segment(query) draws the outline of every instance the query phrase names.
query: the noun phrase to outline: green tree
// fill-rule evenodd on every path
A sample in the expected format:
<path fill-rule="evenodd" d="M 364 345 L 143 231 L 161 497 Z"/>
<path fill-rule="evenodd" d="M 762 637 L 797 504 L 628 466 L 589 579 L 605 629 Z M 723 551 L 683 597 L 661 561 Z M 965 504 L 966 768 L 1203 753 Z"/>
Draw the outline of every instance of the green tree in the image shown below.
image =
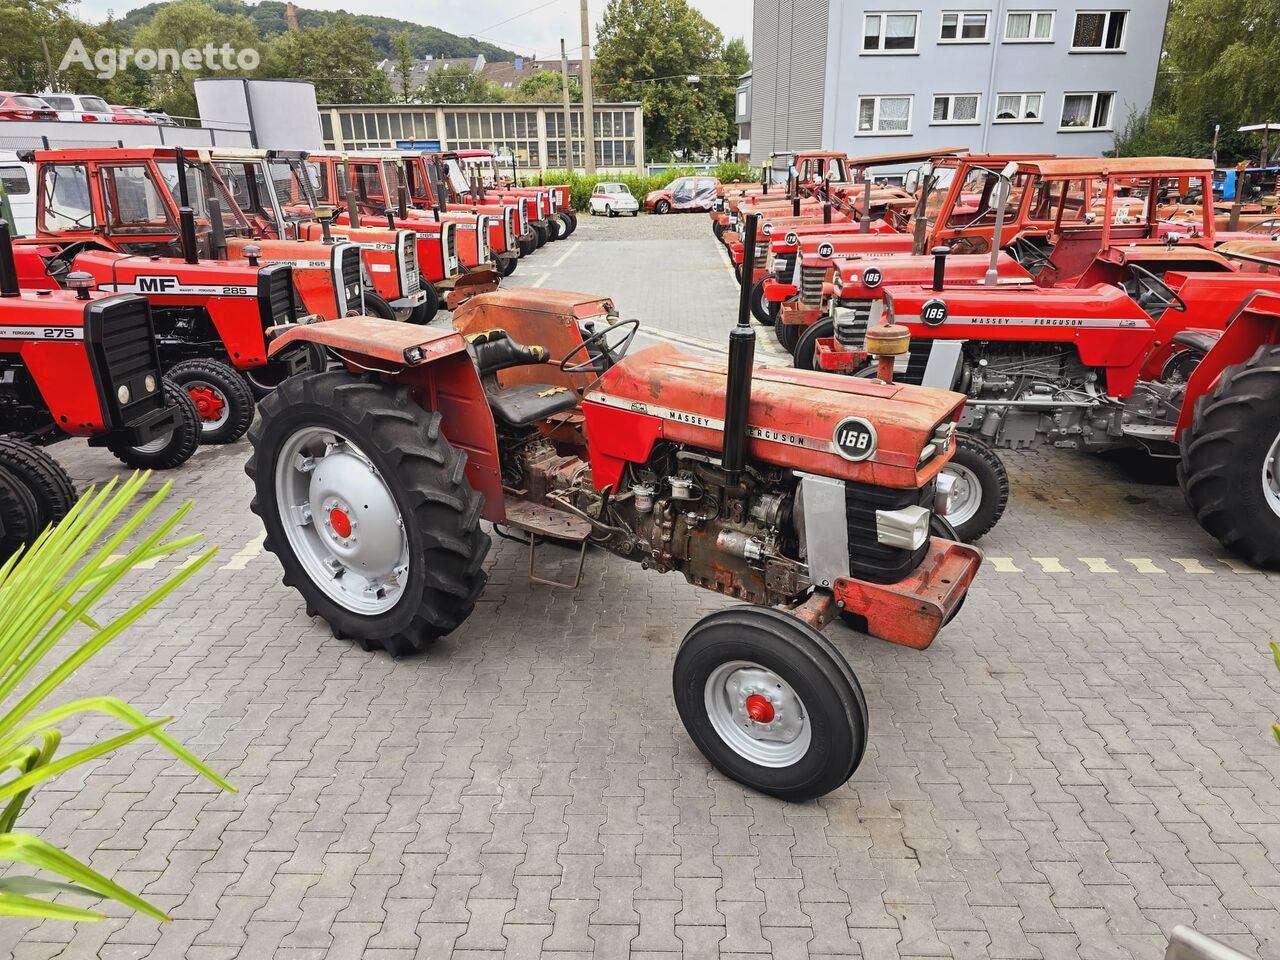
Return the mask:
<path fill-rule="evenodd" d="M 219 48 L 225 43 L 237 51 L 258 48 L 258 35 L 252 19 L 244 15 L 223 13 L 204 0 L 177 0 L 158 11 L 149 23 L 137 31 L 134 40 L 134 47 L 156 49 L 170 48 L 180 50 L 201 49 L 208 45 Z M 214 70 L 202 63 L 200 69 L 153 73 L 151 80 L 154 100 L 170 114 L 184 116 L 196 116 L 197 110 L 194 89 L 194 81 L 203 76 L 240 76 L 237 70 Z"/>
<path fill-rule="evenodd" d="M 601 99 L 642 101 L 644 105 L 646 145 L 654 154 L 672 150 L 708 151 L 723 147 L 729 140 L 731 121 L 724 108 L 724 88 L 731 80 L 722 56 L 723 38 L 719 30 L 684 0 L 610 0 L 597 35 L 597 93 Z M 690 75 L 700 78 L 690 83 Z"/>
<path fill-rule="evenodd" d="M 372 43 L 373 30 L 356 25 L 350 16 L 342 15 L 327 24 L 281 35 L 272 42 L 259 74 L 263 76 L 310 80 L 315 84 L 318 103 L 347 103 L 390 102 L 394 97 L 390 78 L 377 67 L 379 57 Z"/>
<path fill-rule="evenodd" d="M 502 102 L 505 98 L 505 91 L 496 84 L 486 81 L 468 66 L 452 65 L 428 73 L 420 91 L 422 102 L 445 104 Z"/>
<path fill-rule="evenodd" d="M 408 31 L 404 30 L 395 38 L 394 49 L 396 64 L 396 84 L 399 88 L 401 102 L 407 103 L 412 102 L 413 87 L 412 83 L 414 63 L 414 58 Z"/>
<path fill-rule="evenodd" d="M 511 92 L 510 99 L 517 102 L 528 103 L 563 103 L 563 91 L 562 78 L 559 72 L 539 71 L 523 79 Z M 569 89 L 571 101 L 581 103 L 582 93 L 580 85 L 574 84 L 571 80 Z"/>
<path fill-rule="evenodd" d="M 107 93 L 108 81 L 96 76 L 98 70 L 74 63 L 62 74 L 57 70 L 72 40 L 81 39 L 89 58 L 101 47 L 111 46 L 106 28 L 81 22 L 70 14 L 70 0 L 0 0 L 0 88 L 22 92 L 37 92 L 49 89 L 72 89 L 85 93 Z M 47 42 L 53 69 L 52 75 L 46 64 L 40 40 Z"/>

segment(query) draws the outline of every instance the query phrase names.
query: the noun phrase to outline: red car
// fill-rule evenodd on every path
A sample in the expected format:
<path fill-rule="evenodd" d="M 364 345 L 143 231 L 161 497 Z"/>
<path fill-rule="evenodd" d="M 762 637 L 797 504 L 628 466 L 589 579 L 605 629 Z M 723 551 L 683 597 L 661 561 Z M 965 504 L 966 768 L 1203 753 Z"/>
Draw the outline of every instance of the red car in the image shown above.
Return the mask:
<path fill-rule="evenodd" d="M 116 123 L 153 125 L 157 124 L 156 118 L 141 108 L 119 105 L 110 105 L 112 121 Z"/>
<path fill-rule="evenodd" d="M 29 121 L 58 121 L 57 111 L 53 109 L 40 97 L 26 94 L 7 92 L 0 92 L 0 120 Z"/>
<path fill-rule="evenodd" d="M 714 177 L 700 176 L 687 176 L 676 179 L 662 189 L 649 192 L 644 199 L 643 206 L 646 211 L 658 214 L 664 214 L 674 211 L 706 211 L 711 209 L 721 189 L 720 181 Z"/>

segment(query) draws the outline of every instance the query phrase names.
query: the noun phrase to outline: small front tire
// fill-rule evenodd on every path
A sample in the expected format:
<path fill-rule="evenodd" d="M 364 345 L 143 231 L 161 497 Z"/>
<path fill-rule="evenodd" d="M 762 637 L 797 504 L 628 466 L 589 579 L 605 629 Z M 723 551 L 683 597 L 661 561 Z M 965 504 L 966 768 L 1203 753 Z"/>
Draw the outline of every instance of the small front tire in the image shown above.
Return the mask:
<path fill-rule="evenodd" d="M 167 372 L 167 378 L 186 390 L 201 419 L 200 443 L 214 445 L 231 443 L 243 436 L 248 430 L 254 419 L 255 403 L 253 394 L 248 383 L 240 372 L 223 362 L 206 359 L 179 362 Z"/>
<path fill-rule="evenodd" d="M 800 369 L 809 370 L 817 370 L 817 340 L 834 337 L 834 324 L 832 318 L 824 316 L 799 332 L 792 351 L 794 366 Z"/>
<path fill-rule="evenodd" d="M 30 546 L 43 529 L 39 522 L 39 508 L 32 491 L 22 479 L 0 465 L 0 565 L 21 548 Z"/>
<path fill-rule="evenodd" d="M 780 311 L 782 304 L 768 301 L 764 294 L 764 286 L 766 278 L 762 278 L 753 285 L 750 298 L 750 305 L 752 314 L 762 325 L 774 326 Z"/>
<path fill-rule="evenodd" d="M 956 478 L 957 486 L 953 496 L 953 508 L 946 515 L 946 520 L 954 528 L 958 541 L 974 543 L 996 526 L 1005 511 L 1009 495 L 1009 478 L 1003 462 L 992 448 L 977 438 L 962 433 L 957 435 L 955 452 L 943 472 Z"/>
<path fill-rule="evenodd" d="M 163 470 L 175 468 L 183 464 L 193 456 L 200 442 L 202 427 L 201 417 L 187 392 L 165 376 L 163 386 L 166 407 L 178 407 L 178 423 L 174 430 L 145 444 L 136 446 L 110 445 L 109 449 L 120 461 L 133 468 Z"/>
<path fill-rule="evenodd" d="M 737 606 L 703 617 L 683 639 L 673 667 L 673 690 L 677 708 L 687 732 L 707 760 L 725 775 L 753 789 L 791 802 L 818 798 L 842 786 L 859 766 L 867 743 L 868 718 L 865 697 L 848 663 L 822 634 L 787 613 L 763 607 Z"/>

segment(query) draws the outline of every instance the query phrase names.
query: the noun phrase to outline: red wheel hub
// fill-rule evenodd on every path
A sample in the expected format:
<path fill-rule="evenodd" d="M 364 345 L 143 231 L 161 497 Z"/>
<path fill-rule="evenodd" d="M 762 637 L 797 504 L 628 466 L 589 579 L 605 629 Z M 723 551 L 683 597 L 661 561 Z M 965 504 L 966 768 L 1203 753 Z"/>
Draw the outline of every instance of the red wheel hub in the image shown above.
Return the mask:
<path fill-rule="evenodd" d="M 348 538 L 351 534 L 352 530 L 352 523 L 347 513 L 339 508 L 336 507 L 331 510 L 329 518 L 331 526 L 336 534 L 340 537 L 344 539 Z"/>
<path fill-rule="evenodd" d="M 747 714 L 752 721 L 759 723 L 769 723 L 773 721 L 775 714 L 772 704 L 765 698 L 758 694 L 753 694 L 746 699 L 745 706 Z"/>
<path fill-rule="evenodd" d="M 189 388 L 189 396 L 195 405 L 202 420 L 213 422 L 222 419 L 226 404 L 222 396 L 211 388 L 206 386 Z"/>

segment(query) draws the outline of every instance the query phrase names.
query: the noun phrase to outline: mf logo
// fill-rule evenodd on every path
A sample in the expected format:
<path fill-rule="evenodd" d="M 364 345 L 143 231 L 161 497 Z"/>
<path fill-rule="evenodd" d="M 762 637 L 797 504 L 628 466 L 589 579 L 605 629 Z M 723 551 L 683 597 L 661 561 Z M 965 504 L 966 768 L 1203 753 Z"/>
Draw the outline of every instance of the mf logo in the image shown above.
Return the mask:
<path fill-rule="evenodd" d="M 175 276 L 166 276 L 158 275 L 146 276 L 140 275 L 136 278 L 138 293 L 151 293 L 162 294 L 175 292 L 179 286 L 179 279 Z"/>

